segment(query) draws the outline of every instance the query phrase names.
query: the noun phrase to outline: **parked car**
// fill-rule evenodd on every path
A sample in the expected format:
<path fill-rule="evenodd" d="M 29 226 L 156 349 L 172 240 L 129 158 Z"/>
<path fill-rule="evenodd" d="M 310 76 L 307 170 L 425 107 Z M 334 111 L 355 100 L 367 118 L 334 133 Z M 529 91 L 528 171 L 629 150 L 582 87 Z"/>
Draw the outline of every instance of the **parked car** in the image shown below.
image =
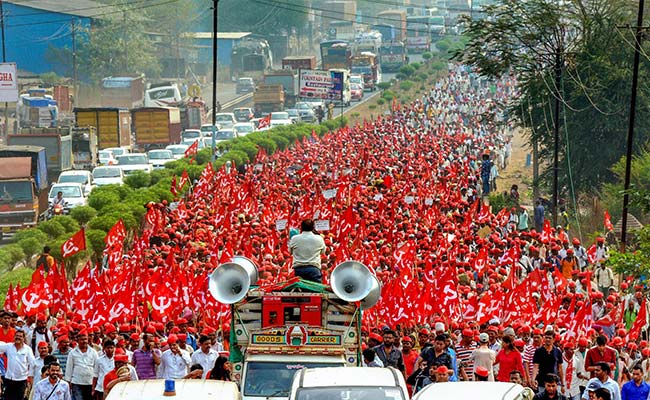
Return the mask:
<path fill-rule="evenodd" d="M 255 125 L 251 122 L 245 122 L 243 123 L 238 123 L 233 126 L 233 129 L 238 137 L 242 137 L 247 135 L 252 132 L 255 131 Z"/>
<path fill-rule="evenodd" d="M 147 157 L 150 163 L 153 167 L 153 169 L 160 169 L 164 168 L 164 164 L 171 161 L 175 160 L 173 153 L 169 150 L 165 149 L 160 149 L 158 150 L 151 150 L 147 153 Z"/>
<path fill-rule="evenodd" d="M 243 77 L 238 79 L 236 86 L 236 94 L 246 93 L 250 93 L 254 92 L 256 88 L 255 85 L 253 78 L 247 77 Z"/>
<path fill-rule="evenodd" d="M 148 159 L 146 154 L 142 153 L 131 153 L 133 154 L 128 154 L 117 157 L 118 163 L 117 165 L 122 169 L 124 174 L 127 175 L 134 173 L 136 171 L 141 171 L 149 173 L 153 170 L 153 167 L 149 164 Z"/>
<path fill-rule="evenodd" d="M 203 124 L 200 129 L 201 133 L 202 133 L 203 137 L 211 137 L 212 135 L 212 131 L 213 125 L 211 124 Z M 221 128 L 220 127 L 218 123 L 215 127 L 215 131 L 217 131 Z"/>
<path fill-rule="evenodd" d="M 57 183 L 79 183 L 83 185 L 84 194 L 86 197 L 91 193 L 93 186 L 93 178 L 91 172 L 86 170 L 68 170 L 70 171 L 65 171 L 60 174 Z"/>
<path fill-rule="evenodd" d="M 200 129 L 187 129 L 182 132 L 181 136 L 181 140 L 190 139 L 197 139 L 204 136 L 203 135 Z"/>
<path fill-rule="evenodd" d="M 290 120 L 291 119 L 293 123 L 298 123 L 302 122 L 301 119 L 300 115 L 298 110 L 294 108 L 290 109 L 285 109 L 285 113 L 286 111 L 289 115 Z"/>
<path fill-rule="evenodd" d="M 361 101 L 363 97 L 363 89 L 360 85 L 355 83 L 351 83 L 350 85 L 351 93 L 351 98 L 352 100 Z"/>
<path fill-rule="evenodd" d="M 102 150 L 98 152 L 98 159 L 99 165 L 115 165 L 117 162 L 113 154 L 110 150 Z"/>
<path fill-rule="evenodd" d="M 234 113 L 217 113 L 215 117 L 215 119 L 220 128 L 232 128 L 232 127 L 237 121 L 235 117 Z"/>
<path fill-rule="evenodd" d="M 304 122 L 314 122 L 316 119 L 315 115 L 315 111 L 309 103 L 305 102 L 296 102 L 295 107 L 298 111 L 300 115 L 301 120 Z"/>
<path fill-rule="evenodd" d="M 184 144 L 173 144 L 175 145 L 170 145 L 166 146 L 166 150 L 170 150 L 171 151 L 174 158 L 175 159 L 180 159 L 184 157 L 185 157 L 185 152 L 189 146 L 188 146 Z"/>
<path fill-rule="evenodd" d="M 119 166 L 100 166 L 93 169 L 92 173 L 95 185 L 98 186 L 113 184 L 121 185 L 123 182 L 124 174 L 122 170 Z"/>
<path fill-rule="evenodd" d="M 251 120 L 254 116 L 254 113 L 252 108 L 234 108 L 233 113 L 238 123 L 239 122 L 247 122 Z"/>
<path fill-rule="evenodd" d="M 49 203 L 51 204 L 57 196 L 58 191 L 62 192 L 63 198 L 67 203 L 67 207 L 66 208 L 70 209 L 79 206 L 87 205 L 87 198 L 84 194 L 83 185 L 79 183 L 70 182 L 68 183 L 57 183 L 52 185 L 48 197 Z"/>

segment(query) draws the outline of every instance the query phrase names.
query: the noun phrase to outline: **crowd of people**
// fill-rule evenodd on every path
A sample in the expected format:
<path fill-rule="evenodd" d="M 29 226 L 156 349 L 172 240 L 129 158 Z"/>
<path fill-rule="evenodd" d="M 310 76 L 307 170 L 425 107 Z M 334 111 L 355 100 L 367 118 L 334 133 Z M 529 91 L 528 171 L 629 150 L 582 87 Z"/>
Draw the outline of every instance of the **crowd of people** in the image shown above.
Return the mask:
<path fill-rule="evenodd" d="M 498 169 L 506 166 L 511 153 L 511 127 L 502 108 L 516 92 L 516 82 L 510 77 L 491 83 L 479 79 L 466 67 L 450 63 L 447 76 L 411 104 L 401 106 L 390 115 L 323 135 L 307 137 L 270 155 L 260 152 L 254 162 L 245 166 L 226 165 L 216 172 L 209 163 L 187 196 L 172 203 L 148 204 L 144 231 L 128 247 L 109 233 L 106 270 L 86 265 L 68 288 L 65 280 L 47 281 L 57 268 L 19 293 L 10 293 L 8 310 L 19 313 L 3 317 L 0 351 L 7 354 L 5 385 L 7 397 L 17 399 L 32 379 L 35 397 L 65 380 L 74 400 L 102 396 L 119 379 L 181 378 L 187 376 L 230 379 L 226 357 L 229 308 L 217 302 L 208 292 L 208 275 L 221 264 L 240 254 L 258 265 L 260 289 L 300 276 L 328 284 L 330 271 L 344 260 L 358 260 L 370 268 L 382 283 L 382 295 L 377 305 L 363 314 L 365 361 L 368 366 L 393 366 L 403 371 L 415 391 L 426 385 L 445 380 L 502 380 L 521 382 L 544 398 L 588 396 L 590 392 L 625 397 L 631 381 L 638 390 L 637 366 L 647 378 L 650 347 L 641 338 L 647 312 L 643 288 L 625 280 L 618 286 L 607 263 L 608 249 L 601 237 L 586 248 L 561 227 L 551 227 L 538 207 L 529 229 L 527 209 L 491 210 L 486 198 L 496 187 Z M 320 258 L 301 255 L 290 243 L 310 239 Z M 57 360 L 41 373 L 37 357 L 28 355 L 28 349 L 43 359 L 51 355 Z M 40 318 L 32 311 L 49 308 L 50 314 Z M 302 220 L 314 220 L 295 237 Z M 32 299 L 27 313 L 18 299 Z M 512 187 L 509 196 L 519 200 L 518 187 Z M 11 360 L 24 362 L 17 370 Z M 216 336 L 224 337 L 225 350 Z"/>

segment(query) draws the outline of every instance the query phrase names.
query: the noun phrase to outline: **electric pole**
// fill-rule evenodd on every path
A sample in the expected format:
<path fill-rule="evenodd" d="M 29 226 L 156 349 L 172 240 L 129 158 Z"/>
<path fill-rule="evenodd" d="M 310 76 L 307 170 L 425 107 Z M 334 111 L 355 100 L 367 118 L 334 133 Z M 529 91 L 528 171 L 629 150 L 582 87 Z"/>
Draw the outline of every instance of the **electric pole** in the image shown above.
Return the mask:
<path fill-rule="evenodd" d="M 74 16 L 71 20 L 72 47 L 72 53 L 73 75 L 73 102 L 76 103 L 77 101 L 77 87 L 78 83 L 77 66 L 76 40 L 76 28 Z"/>
<path fill-rule="evenodd" d="M 216 145 L 215 141 L 216 133 L 216 124 L 217 90 L 217 43 L 218 9 L 218 0 L 212 0 L 213 4 L 213 21 L 212 44 L 212 73 L 213 77 L 212 86 L 212 138 L 211 142 L 212 154 L 212 161 L 214 162 L 216 158 Z"/>
<path fill-rule="evenodd" d="M 127 33 L 127 18 L 126 11 L 127 10 L 123 11 L 123 28 L 124 60 L 124 73 L 126 74 L 128 71 L 128 54 Z"/>
<path fill-rule="evenodd" d="M 629 202 L 629 196 L 628 192 L 630 187 L 634 132 L 636 105 L 638 81 L 639 64 L 640 60 L 641 44 L 644 29 L 643 26 L 644 0 L 639 0 L 639 5 L 637 23 L 635 31 L 635 49 L 633 65 L 633 70 L 630 105 L 630 113 L 628 129 L 624 187 L 621 233 L 621 252 L 625 252 L 627 239 L 627 221 Z"/>
<path fill-rule="evenodd" d="M 0 27 L 2 43 L 2 62 L 5 63 L 6 61 L 6 56 L 5 33 L 5 17 L 3 9 L 3 0 L 0 0 Z M 5 145 L 7 141 L 9 129 L 9 122 L 8 118 L 9 114 L 8 109 L 8 104 L 6 101 L 4 104 L 4 129 L 3 133 L 4 135 Z"/>
<path fill-rule="evenodd" d="M 554 116 L 554 149 L 553 172 L 553 196 L 552 203 L 553 227 L 557 226 L 558 214 L 558 205 L 559 155 L 559 135 L 560 113 L 560 100 L 561 92 L 560 90 L 562 74 L 562 48 L 560 45 L 556 51 L 555 60 L 555 65 L 554 69 L 555 73 L 555 93 Z"/>

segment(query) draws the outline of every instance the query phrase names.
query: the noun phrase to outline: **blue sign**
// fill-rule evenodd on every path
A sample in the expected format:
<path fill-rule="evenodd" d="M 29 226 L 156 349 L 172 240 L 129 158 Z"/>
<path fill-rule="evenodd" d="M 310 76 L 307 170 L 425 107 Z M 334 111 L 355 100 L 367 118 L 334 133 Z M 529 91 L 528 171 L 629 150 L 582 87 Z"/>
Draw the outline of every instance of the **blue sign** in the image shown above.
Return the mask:
<path fill-rule="evenodd" d="M 331 86 L 328 92 L 328 99 L 333 100 L 343 100 L 343 82 L 344 72 L 330 71 L 331 77 Z"/>

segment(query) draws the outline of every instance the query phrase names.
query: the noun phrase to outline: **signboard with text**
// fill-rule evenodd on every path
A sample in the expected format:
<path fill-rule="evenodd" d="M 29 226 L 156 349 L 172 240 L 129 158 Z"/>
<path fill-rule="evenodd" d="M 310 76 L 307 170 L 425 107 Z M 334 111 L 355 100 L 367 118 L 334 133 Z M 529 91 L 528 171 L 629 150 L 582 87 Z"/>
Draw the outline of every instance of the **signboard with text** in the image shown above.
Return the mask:
<path fill-rule="evenodd" d="M 311 70 L 301 69 L 299 81 L 299 96 L 303 98 L 316 98 L 334 100 L 338 100 L 342 99 L 343 89 L 343 73 L 334 71 Z"/>
<path fill-rule="evenodd" d="M 16 63 L 0 63 L 0 102 L 18 102 L 18 89 L 16 67 Z"/>

